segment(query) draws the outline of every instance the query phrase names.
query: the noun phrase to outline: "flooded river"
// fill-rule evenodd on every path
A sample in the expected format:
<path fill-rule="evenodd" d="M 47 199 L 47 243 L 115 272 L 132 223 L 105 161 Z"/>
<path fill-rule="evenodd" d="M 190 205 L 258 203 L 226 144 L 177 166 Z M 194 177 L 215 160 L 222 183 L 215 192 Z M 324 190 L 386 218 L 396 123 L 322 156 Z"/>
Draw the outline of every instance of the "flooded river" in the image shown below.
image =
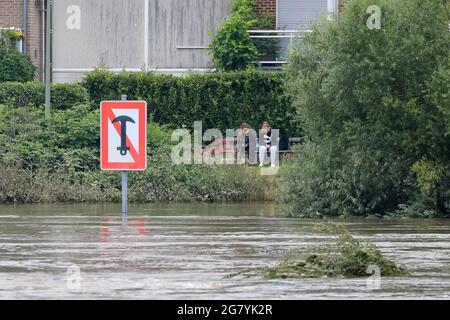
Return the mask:
<path fill-rule="evenodd" d="M 415 220 L 411 219 L 351 220 L 343 221 L 355 237 L 372 240 L 385 255 L 411 271 L 411 277 L 381 278 L 379 290 L 369 286 L 367 278 L 351 279 L 332 278 L 291 280 L 266 280 L 258 278 L 226 278 L 228 274 L 250 267 L 275 265 L 290 248 L 298 248 L 307 252 L 314 246 L 331 240 L 312 231 L 314 220 L 285 218 L 275 205 L 252 204 L 211 205 L 205 204 L 149 204 L 130 207 L 130 213 L 126 219 L 119 216 L 120 205 L 66 205 L 0 206 L 0 299 L 109 299 L 113 298 L 124 299 L 320 299 L 411 298 L 415 299 L 450 298 L 450 220 Z"/>

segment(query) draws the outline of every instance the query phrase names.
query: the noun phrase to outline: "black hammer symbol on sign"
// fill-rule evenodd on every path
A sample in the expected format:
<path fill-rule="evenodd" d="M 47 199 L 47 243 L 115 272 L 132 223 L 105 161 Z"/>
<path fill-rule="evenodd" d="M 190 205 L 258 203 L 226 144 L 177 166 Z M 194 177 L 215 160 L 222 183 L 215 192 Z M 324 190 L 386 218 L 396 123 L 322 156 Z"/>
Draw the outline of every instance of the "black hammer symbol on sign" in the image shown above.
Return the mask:
<path fill-rule="evenodd" d="M 127 116 L 119 116 L 112 121 L 112 123 L 119 122 L 120 122 L 121 128 L 121 145 L 116 149 L 121 152 L 119 153 L 123 156 L 127 155 L 127 153 L 130 149 L 131 148 L 126 145 L 126 140 L 127 136 L 126 134 L 127 122 L 135 123 L 135 121 L 131 118 Z"/>

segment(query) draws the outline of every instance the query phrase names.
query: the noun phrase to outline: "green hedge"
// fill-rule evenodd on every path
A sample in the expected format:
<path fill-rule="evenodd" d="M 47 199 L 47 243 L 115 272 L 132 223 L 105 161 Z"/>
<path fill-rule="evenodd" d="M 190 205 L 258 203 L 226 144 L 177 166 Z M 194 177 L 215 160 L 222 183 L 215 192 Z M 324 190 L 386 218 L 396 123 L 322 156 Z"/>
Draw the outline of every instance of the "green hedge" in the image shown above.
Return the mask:
<path fill-rule="evenodd" d="M 96 70 L 86 75 L 83 83 L 95 105 L 98 105 L 101 100 L 119 100 L 122 93 L 128 95 L 128 99 L 143 99 L 147 101 L 149 111 L 156 122 L 175 128 L 186 126 L 191 127 L 194 121 L 203 120 L 203 128 L 218 128 L 222 130 L 230 128 L 238 128 L 241 122 L 246 122 L 255 128 L 259 128 L 262 121 L 267 120 L 276 128 L 293 136 L 300 134 L 298 127 L 294 125 L 291 116 L 293 112 L 291 101 L 284 91 L 284 74 L 255 71 L 197 74 L 191 74 L 181 77 L 144 72 L 135 74 L 124 72 L 116 74 L 103 70 Z"/>
<path fill-rule="evenodd" d="M 84 104 L 91 100 L 92 109 L 98 108 L 100 101 L 105 100 L 119 100 L 122 94 L 127 94 L 129 99 L 142 99 L 148 101 L 148 109 L 154 121 L 172 128 L 192 127 L 194 121 L 203 120 L 203 128 L 218 128 L 222 130 L 240 127 L 240 123 L 246 122 L 255 128 L 259 128 L 263 120 L 268 120 L 276 128 L 292 136 L 296 136 L 301 134 L 298 127 L 294 125 L 292 116 L 293 112 L 291 101 L 284 91 L 284 73 L 268 73 L 257 71 L 199 74 L 190 74 L 184 77 L 146 72 L 138 73 L 130 73 L 124 72 L 116 74 L 103 70 L 97 70 L 87 74 L 82 84 L 57 84 L 52 86 L 52 109 L 68 109 L 80 103 Z M 44 103 L 44 84 L 35 82 L 20 83 L 16 82 L 0 83 L 0 104 L 9 105 L 16 107 L 32 106 L 41 107 Z"/>
<path fill-rule="evenodd" d="M 44 105 L 45 101 L 45 86 L 43 83 L 35 82 L 28 82 L 24 83 L 16 82 L 6 82 L 4 83 L 0 83 L 0 104 L 10 105 L 17 107 L 23 107 L 29 105 L 37 107 Z M 72 107 L 77 104 L 83 103 L 87 103 L 89 99 L 87 92 L 84 87 L 79 84 L 56 84 L 52 86 L 51 100 L 53 109 L 67 109 Z"/>

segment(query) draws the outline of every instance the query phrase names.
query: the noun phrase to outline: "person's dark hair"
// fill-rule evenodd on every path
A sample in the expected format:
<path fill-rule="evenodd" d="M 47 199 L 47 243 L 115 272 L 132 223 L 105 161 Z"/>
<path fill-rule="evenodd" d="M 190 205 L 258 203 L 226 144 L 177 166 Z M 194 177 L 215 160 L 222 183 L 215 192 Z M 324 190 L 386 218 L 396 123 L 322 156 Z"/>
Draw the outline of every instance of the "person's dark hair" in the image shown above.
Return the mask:
<path fill-rule="evenodd" d="M 261 127 L 263 127 L 265 125 L 269 126 L 270 127 L 271 127 L 270 123 L 267 121 L 265 121 L 263 122 Z"/>

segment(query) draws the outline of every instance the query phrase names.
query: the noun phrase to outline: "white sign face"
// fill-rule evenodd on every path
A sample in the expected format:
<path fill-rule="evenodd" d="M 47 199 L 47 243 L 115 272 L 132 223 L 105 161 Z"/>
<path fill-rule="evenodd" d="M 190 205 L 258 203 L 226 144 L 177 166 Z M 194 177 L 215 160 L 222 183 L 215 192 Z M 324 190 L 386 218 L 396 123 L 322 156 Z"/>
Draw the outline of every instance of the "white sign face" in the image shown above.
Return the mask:
<path fill-rule="evenodd" d="M 101 166 L 102 170 L 144 170 L 146 166 L 146 101 L 105 101 L 101 103 Z"/>

